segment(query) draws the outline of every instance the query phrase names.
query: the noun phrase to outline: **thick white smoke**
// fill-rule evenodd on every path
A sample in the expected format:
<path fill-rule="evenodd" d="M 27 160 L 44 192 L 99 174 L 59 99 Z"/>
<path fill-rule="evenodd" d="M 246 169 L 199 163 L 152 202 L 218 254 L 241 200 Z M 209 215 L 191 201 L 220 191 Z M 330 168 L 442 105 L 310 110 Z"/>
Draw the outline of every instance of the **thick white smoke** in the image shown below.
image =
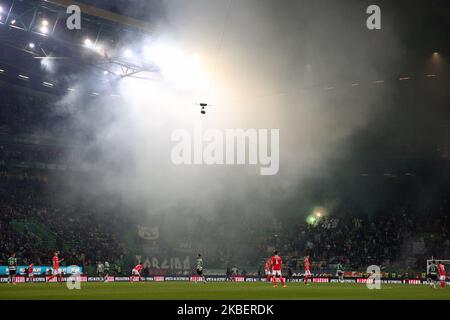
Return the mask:
<path fill-rule="evenodd" d="M 232 203 L 247 214 L 270 213 L 286 195 L 300 192 L 297 187 L 303 178 L 326 165 L 328 160 L 345 149 L 346 140 L 356 129 L 365 126 L 374 112 L 371 107 L 380 97 L 371 89 L 350 87 L 352 81 L 372 81 L 384 76 L 376 65 L 380 50 L 369 40 L 372 36 L 365 28 L 365 9 L 364 5 L 323 4 L 313 1 L 241 1 L 197 0 L 193 1 L 165 1 L 166 18 L 155 28 L 155 34 L 141 43 L 133 43 L 129 49 L 136 52 L 147 46 L 148 58 L 161 66 L 162 78 L 154 81 L 126 78 L 118 83 L 120 98 L 100 97 L 88 102 L 89 113 L 76 112 L 71 108 L 85 102 L 76 92 L 69 93 L 60 104 L 71 110 L 79 133 L 94 132 L 84 144 L 79 158 L 83 167 L 91 169 L 100 167 L 96 186 L 80 188 L 95 194 L 113 190 L 129 202 L 145 208 L 150 213 L 166 208 L 168 214 L 177 215 L 175 208 L 183 207 L 182 211 L 215 216 L 217 209 Z M 171 140 L 171 133 L 178 128 L 192 131 L 196 122 L 201 122 L 204 129 L 280 129 L 280 170 L 276 176 L 259 176 L 259 166 L 182 165 L 178 167 L 172 163 L 170 156 L 174 144 Z M 199 102 L 212 104 L 205 115 L 200 114 Z M 392 42 L 390 59 L 396 57 L 394 36 L 385 36 Z M 80 77 L 75 88 L 93 80 Z M 89 159 L 93 150 L 98 156 L 95 160 Z M 345 89 L 338 88 L 341 84 L 348 85 Z M 249 197 L 254 203 L 249 206 Z"/>

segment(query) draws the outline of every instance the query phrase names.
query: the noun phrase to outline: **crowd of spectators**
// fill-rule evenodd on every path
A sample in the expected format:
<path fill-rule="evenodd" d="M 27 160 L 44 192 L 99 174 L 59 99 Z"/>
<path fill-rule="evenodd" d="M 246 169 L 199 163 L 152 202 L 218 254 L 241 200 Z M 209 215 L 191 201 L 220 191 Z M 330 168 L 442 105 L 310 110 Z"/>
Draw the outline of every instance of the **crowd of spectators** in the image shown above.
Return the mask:
<path fill-rule="evenodd" d="M 117 235 L 116 225 L 120 225 L 120 218 L 108 212 L 101 212 L 94 206 L 82 203 L 77 205 L 71 204 L 64 205 L 56 203 L 47 196 L 44 191 L 49 179 L 45 174 L 34 174 L 23 172 L 0 171 L 0 264 L 4 264 L 11 252 L 16 252 L 22 263 L 26 264 L 32 261 L 36 264 L 50 265 L 50 261 L 55 250 L 61 250 L 67 264 L 88 265 L 95 265 L 96 260 L 107 261 L 120 261 L 128 253 L 126 248 Z M 38 234 L 26 227 L 31 224 L 38 225 L 46 235 Z M 25 230 L 18 230 L 14 228 L 14 222 L 24 222 Z"/>
<path fill-rule="evenodd" d="M 232 227 L 222 221 L 200 218 L 194 219 L 185 237 L 189 240 L 190 246 L 203 253 L 210 267 L 221 268 L 239 263 L 239 267 L 254 271 L 264 257 L 268 257 L 274 248 L 281 251 L 285 260 L 285 267 L 295 272 L 303 269 L 303 257 L 310 254 L 313 270 L 325 270 L 335 263 L 341 263 L 349 270 L 361 270 L 372 264 L 380 265 L 383 269 L 410 270 L 422 270 L 428 257 L 445 258 L 450 254 L 450 243 L 449 238 L 450 220 L 446 214 L 450 208 L 450 201 L 444 200 L 435 208 L 429 208 L 435 213 L 415 211 L 406 206 L 395 209 L 388 213 L 371 216 L 349 214 L 345 215 L 331 214 L 312 224 L 301 218 L 295 223 L 275 225 L 269 221 L 256 224 L 243 220 L 239 228 L 233 231 L 242 235 L 235 242 L 231 241 L 235 235 L 226 231 Z M 67 264 L 95 265 L 97 261 L 121 261 L 134 253 L 121 238 L 121 232 L 128 223 L 123 215 L 101 209 L 90 201 L 72 202 L 55 202 L 43 191 L 48 189 L 49 177 L 45 172 L 12 171 L 5 169 L 0 171 L 0 264 L 5 263 L 10 252 L 16 252 L 24 264 L 32 261 L 38 264 L 49 264 L 54 249 L 63 250 Z M 50 244 L 29 229 L 18 231 L 14 228 L 13 221 L 26 221 L 40 225 L 52 235 L 56 242 Z"/>
<path fill-rule="evenodd" d="M 338 218 L 335 216 L 325 217 L 313 224 L 302 221 L 298 224 L 284 227 L 274 240 L 286 254 L 286 266 L 296 270 L 303 270 L 303 256 L 310 255 L 312 262 L 312 267 L 318 271 L 330 269 L 330 265 L 340 263 L 344 265 L 350 270 L 363 270 L 371 265 L 379 265 L 384 270 L 424 270 L 426 260 L 432 257 L 439 259 L 446 259 L 450 254 L 450 243 L 449 239 L 450 219 L 446 213 L 450 210 L 449 200 L 444 200 L 433 208 L 423 211 L 404 206 L 388 212 L 370 216 L 350 214 Z M 265 245 L 270 246 L 270 239 Z"/>
<path fill-rule="evenodd" d="M 450 257 L 450 217 L 450 196 L 440 195 L 434 204 L 424 209 L 405 204 L 368 215 L 343 207 L 331 212 L 314 223 L 308 223 L 302 215 L 295 221 L 290 220 L 247 217 L 239 215 L 231 217 L 229 212 L 209 217 L 193 217 L 188 219 L 190 228 L 175 234 L 184 238 L 191 248 L 207 257 L 208 265 L 221 269 L 239 263 L 239 267 L 256 270 L 266 257 L 276 248 L 282 253 L 287 268 L 291 270 L 302 270 L 304 255 L 310 255 L 313 269 L 322 270 L 335 263 L 341 263 L 349 269 L 362 269 L 372 264 L 380 265 L 386 269 L 392 268 L 422 270 L 427 258 L 434 256 L 438 258 Z M 135 248 L 131 249 L 121 236 L 123 229 L 134 226 L 117 210 L 103 209 L 97 205 L 97 199 L 57 201 L 48 188 L 51 173 L 44 168 L 20 168 L 20 163 L 62 163 L 64 152 L 60 145 L 33 143 L 33 135 L 40 134 L 51 136 L 64 126 L 64 121 L 55 121 L 56 115 L 48 109 L 52 99 L 41 94 L 21 94 L 17 88 L 6 87 L 12 93 L 4 96 L 0 110 L 0 241 L 0 264 L 4 264 L 9 254 L 15 251 L 23 263 L 50 264 L 50 260 L 55 249 L 62 250 L 67 263 L 94 267 L 97 261 L 123 261 L 138 253 Z M 55 242 L 45 240 L 27 227 L 30 223 L 38 225 L 48 232 Z M 14 226 L 14 221 L 24 221 L 25 229 L 19 231 Z M 159 242 L 159 246 L 174 247 L 174 241 Z M 54 173 L 60 175 L 58 180 L 63 180 L 63 173 Z M 181 270 L 181 274 L 192 271 Z M 8 85 L 0 82 L 0 87 Z"/>

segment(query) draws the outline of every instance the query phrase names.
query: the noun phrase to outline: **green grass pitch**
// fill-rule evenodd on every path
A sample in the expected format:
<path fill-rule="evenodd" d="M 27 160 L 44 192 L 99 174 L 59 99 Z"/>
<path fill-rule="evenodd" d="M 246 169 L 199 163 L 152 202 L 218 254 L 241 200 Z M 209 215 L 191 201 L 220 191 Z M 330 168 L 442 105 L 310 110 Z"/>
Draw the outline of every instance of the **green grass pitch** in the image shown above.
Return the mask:
<path fill-rule="evenodd" d="M 278 287 L 274 288 L 268 283 L 221 283 L 217 282 L 203 283 L 181 282 L 149 282 L 133 283 L 118 282 L 114 283 L 82 283 L 80 290 L 69 290 L 65 284 L 45 283 L 17 284 L 18 285 L 0 284 L 0 300 L 39 299 L 74 300 L 78 299 L 91 300 L 116 299 L 154 299 L 177 300 L 219 300 L 236 299 L 240 300 L 289 299 L 376 299 L 450 299 L 450 288 L 443 289 L 439 288 L 434 289 L 424 285 L 405 285 L 383 284 L 380 290 L 370 290 L 363 284 L 314 283 L 308 286 L 301 283 L 289 283 L 287 288 Z"/>

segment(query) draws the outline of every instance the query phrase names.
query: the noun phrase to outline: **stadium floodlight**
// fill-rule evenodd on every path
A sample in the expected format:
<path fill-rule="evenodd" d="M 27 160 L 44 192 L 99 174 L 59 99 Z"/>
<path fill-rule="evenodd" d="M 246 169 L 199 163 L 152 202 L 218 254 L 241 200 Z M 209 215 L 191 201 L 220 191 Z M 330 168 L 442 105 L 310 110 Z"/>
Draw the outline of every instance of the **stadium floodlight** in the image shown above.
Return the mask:
<path fill-rule="evenodd" d="M 35 48 L 35 44 L 33 43 L 29 43 L 28 47 L 32 49 Z"/>
<path fill-rule="evenodd" d="M 25 75 L 19 74 L 18 77 L 19 79 L 24 80 L 29 80 L 29 77 Z"/>
<path fill-rule="evenodd" d="M 48 20 L 44 20 L 46 19 L 42 20 L 41 25 L 44 26 L 48 26 L 49 22 L 48 24 Z"/>
<path fill-rule="evenodd" d="M 6 70 L 0 69 L 0 74 L 3 74 L 5 71 Z"/>
<path fill-rule="evenodd" d="M 50 31 L 49 30 L 47 26 L 43 26 L 39 29 L 42 34 L 46 34 Z"/>
<path fill-rule="evenodd" d="M 90 38 L 86 38 L 84 41 L 84 45 L 88 47 L 92 47 L 93 44 L 91 39 Z"/>
<path fill-rule="evenodd" d="M 3 8 L 4 7 L 0 6 L 0 13 L 1 13 L 5 12 L 3 10 Z"/>
<path fill-rule="evenodd" d="M 133 53 L 130 49 L 126 49 L 124 52 L 124 56 L 127 58 L 131 58 L 133 57 Z"/>
<path fill-rule="evenodd" d="M 108 75 L 110 73 L 106 70 L 104 71 L 103 72 L 104 75 Z"/>
<path fill-rule="evenodd" d="M 14 18 L 11 22 L 12 25 L 15 25 L 16 21 Z"/>

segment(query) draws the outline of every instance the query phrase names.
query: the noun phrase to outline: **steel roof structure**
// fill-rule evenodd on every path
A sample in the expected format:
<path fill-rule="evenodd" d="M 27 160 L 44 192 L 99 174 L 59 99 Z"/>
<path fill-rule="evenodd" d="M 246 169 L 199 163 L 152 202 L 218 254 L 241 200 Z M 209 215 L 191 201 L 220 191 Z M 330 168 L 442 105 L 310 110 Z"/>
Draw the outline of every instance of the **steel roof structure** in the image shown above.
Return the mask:
<path fill-rule="evenodd" d="M 158 77 L 158 68 L 152 62 L 130 58 L 123 54 L 123 50 L 127 45 L 152 37 L 152 27 L 149 23 L 81 3 L 67 0 L 0 0 L 0 79 L 6 79 L 13 82 L 34 86 L 38 86 L 42 89 L 63 92 L 70 88 L 71 76 L 83 73 L 92 75 L 102 80 L 92 82 L 89 89 L 92 93 L 111 89 L 111 80 L 118 80 L 124 77 L 139 77 L 153 79 Z M 66 25 L 66 21 L 69 16 L 66 9 L 70 5 L 77 5 L 81 10 L 81 30 L 69 30 Z M 45 70 L 48 64 L 52 64 L 51 70 Z"/>

